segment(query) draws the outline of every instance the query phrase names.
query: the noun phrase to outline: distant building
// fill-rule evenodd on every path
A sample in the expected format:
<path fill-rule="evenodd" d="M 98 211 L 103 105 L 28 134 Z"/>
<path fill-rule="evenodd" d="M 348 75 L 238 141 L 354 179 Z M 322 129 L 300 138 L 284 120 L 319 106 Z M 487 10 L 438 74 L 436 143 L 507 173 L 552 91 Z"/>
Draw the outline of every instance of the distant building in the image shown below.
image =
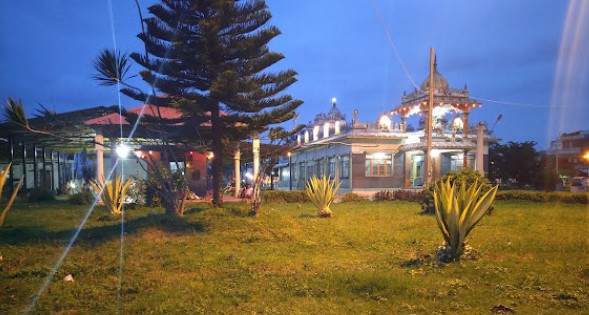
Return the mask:
<path fill-rule="evenodd" d="M 550 142 L 550 146 L 546 153 L 549 165 L 555 169 L 556 173 L 562 177 L 566 178 L 578 176 L 587 176 L 589 173 L 589 160 L 586 156 L 589 152 L 589 130 L 581 130 L 569 133 L 563 133 L 555 140 Z"/>
<path fill-rule="evenodd" d="M 401 188 L 420 188 L 424 182 L 424 162 L 427 146 L 424 128 L 426 120 L 422 119 L 416 131 L 406 126 L 407 117 L 417 114 L 427 117 L 428 102 L 430 85 L 429 75 L 420 87 L 408 95 L 404 92 L 400 105 L 390 112 L 381 114 L 372 122 L 361 122 L 357 120 L 358 112 L 354 112 L 354 117 L 349 123 L 337 107 L 336 100 L 332 99 L 332 106 L 327 114 L 317 114 L 315 121 L 297 136 L 297 145 L 288 160 L 274 167 L 279 176 L 278 189 L 303 189 L 308 179 L 313 176 L 327 175 L 340 181 L 342 191 L 372 191 Z M 469 97 L 469 92 L 466 86 L 462 89 L 452 89 L 445 78 L 434 68 L 434 89 L 432 154 L 431 173 L 433 179 L 438 178 L 450 171 L 459 170 L 465 167 L 476 169 L 486 174 L 488 169 L 488 145 L 498 141 L 485 130 L 485 126 L 469 126 L 468 119 L 471 110 L 480 107 L 481 103 Z"/>

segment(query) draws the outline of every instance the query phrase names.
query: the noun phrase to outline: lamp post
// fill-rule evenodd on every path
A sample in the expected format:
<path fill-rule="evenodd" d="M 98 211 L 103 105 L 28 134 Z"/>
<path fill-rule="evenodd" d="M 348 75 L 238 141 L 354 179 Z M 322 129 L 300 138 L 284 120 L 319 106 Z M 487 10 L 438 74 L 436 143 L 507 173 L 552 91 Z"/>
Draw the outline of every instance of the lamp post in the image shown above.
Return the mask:
<path fill-rule="evenodd" d="M 289 160 L 289 191 L 292 191 L 292 156 L 291 152 L 289 152 L 287 153 Z"/>

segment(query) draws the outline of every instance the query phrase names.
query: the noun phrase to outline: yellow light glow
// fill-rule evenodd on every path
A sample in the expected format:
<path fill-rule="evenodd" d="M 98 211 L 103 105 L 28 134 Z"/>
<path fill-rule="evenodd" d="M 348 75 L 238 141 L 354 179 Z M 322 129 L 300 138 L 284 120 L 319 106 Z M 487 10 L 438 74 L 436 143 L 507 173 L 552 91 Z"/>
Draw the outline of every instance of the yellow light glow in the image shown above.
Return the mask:
<path fill-rule="evenodd" d="M 464 125 L 464 124 L 461 118 L 460 117 L 456 117 L 453 122 L 453 126 L 458 129 L 462 129 Z"/>
<path fill-rule="evenodd" d="M 382 129 L 390 129 L 392 121 L 390 117 L 386 115 L 382 115 L 379 120 L 379 127 Z"/>

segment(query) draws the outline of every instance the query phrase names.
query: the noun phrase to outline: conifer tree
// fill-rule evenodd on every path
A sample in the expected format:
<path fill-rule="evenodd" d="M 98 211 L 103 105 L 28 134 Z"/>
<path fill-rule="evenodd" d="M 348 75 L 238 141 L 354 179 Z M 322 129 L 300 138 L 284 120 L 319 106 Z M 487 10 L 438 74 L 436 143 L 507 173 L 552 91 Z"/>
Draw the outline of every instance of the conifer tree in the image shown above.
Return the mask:
<path fill-rule="evenodd" d="M 270 51 L 267 44 L 280 33 L 278 28 L 268 25 L 271 15 L 263 0 L 246 0 L 242 1 L 228 0 L 164 0 L 148 8 L 153 17 L 145 19 L 146 31 L 138 36 L 144 42 L 148 55 L 133 52 L 130 57 L 145 68 L 141 73 L 142 78 L 165 97 L 167 103 L 177 107 L 194 120 L 211 120 L 211 146 L 214 154 L 213 165 L 213 204 L 222 205 L 223 152 L 226 142 L 246 139 L 257 133 L 267 130 L 268 126 L 281 123 L 293 118 L 295 109 L 303 103 L 282 92 L 296 81 L 294 70 L 271 72 L 267 69 L 284 58 L 282 54 Z M 148 95 L 133 89 L 123 89 L 124 93 L 139 100 L 148 101 Z"/>

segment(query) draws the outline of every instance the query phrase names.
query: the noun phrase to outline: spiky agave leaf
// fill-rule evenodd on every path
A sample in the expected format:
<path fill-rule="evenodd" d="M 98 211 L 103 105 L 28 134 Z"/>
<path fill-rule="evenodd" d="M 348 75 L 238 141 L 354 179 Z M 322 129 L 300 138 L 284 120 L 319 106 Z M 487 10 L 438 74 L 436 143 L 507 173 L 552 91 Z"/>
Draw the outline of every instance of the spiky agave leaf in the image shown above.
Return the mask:
<path fill-rule="evenodd" d="M 341 183 L 337 182 L 335 179 L 331 180 L 327 177 L 324 174 L 320 179 L 315 176 L 311 177 L 309 181 L 307 182 L 305 191 L 311 202 L 317 207 L 318 215 L 322 217 L 327 217 L 331 216 L 332 212 L 330 209 L 330 206 L 338 191 L 340 187 Z"/>
<path fill-rule="evenodd" d="M 488 210 L 494 200 L 498 186 L 493 187 L 485 192 L 482 192 L 482 186 L 475 182 L 467 188 L 466 183 L 462 183 L 458 189 L 456 184 L 451 184 L 449 179 L 434 188 L 434 199 L 436 220 L 448 247 L 449 253 L 454 259 L 459 258 L 462 253 L 465 239 L 472 230 Z"/>
<path fill-rule="evenodd" d="M 129 179 L 123 184 L 122 177 L 117 177 L 109 182 L 105 183 L 104 177 L 102 177 L 101 181 L 90 181 L 90 184 L 96 194 L 100 196 L 104 204 L 112 215 L 120 215 L 122 212 L 122 206 L 128 190 L 133 180 Z"/>

